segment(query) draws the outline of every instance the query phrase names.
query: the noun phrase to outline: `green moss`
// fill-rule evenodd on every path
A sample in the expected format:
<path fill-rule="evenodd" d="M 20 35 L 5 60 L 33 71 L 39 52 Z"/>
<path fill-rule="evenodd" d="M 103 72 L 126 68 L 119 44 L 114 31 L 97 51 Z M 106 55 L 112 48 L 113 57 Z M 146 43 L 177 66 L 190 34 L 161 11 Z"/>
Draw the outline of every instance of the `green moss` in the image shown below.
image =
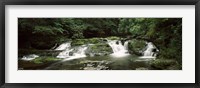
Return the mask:
<path fill-rule="evenodd" d="M 103 43 L 98 43 L 100 44 L 97 44 L 89 46 L 86 52 L 87 55 L 90 55 L 91 54 L 96 56 L 101 55 L 107 55 L 112 53 L 113 52 L 111 47 L 107 44 Z"/>
<path fill-rule="evenodd" d="M 103 38 L 91 38 L 89 39 L 77 39 L 72 41 L 71 45 L 74 46 L 78 46 L 86 44 L 93 44 L 104 43 L 103 39 L 104 40 Z"/>
<path fill-rule="evenodd" d="M 103 38 L 92 38 L 88 39 L 87 43 L 97 44 L 98 43 L 102 43 L 103 42 Z"/>
<path fill-rule="evenodd" d="M 107 44 L 95 44 L 97 45 L 92 45 L 91 48 L 93 50 L 100 51 L 104 51 L 111 52 L 112 50 L 112 48 Z"/>
<path fill-rule="evenodd" d="M 31 61 L 32 62 L 33 62 L 37 64 L 48 63 L 49 62 L 53 62 L 61 60 L 61 59 L 53 57 L 38 57 Z"/>
<path fill-rule="evenodd" d="M 150 66 L 154 68 L 154 69 L 158 69 L 161 70 L 159 69 L 164 70 L 176 70 L 181 69 L 181 66 L 176 62 L 178 61 L 166 59 L 157 59 L 155 60 L 150 62 Z"/>
<path fill-rule="evenodd" d="M 112 36 L 111 37 L 107 37 L 108 40 L 119 40 L 120 38 L 121 37 Z"/>
<path fill-rule="evenodd" d="M 73 46 L 78 46 L 86 44 L 85 43 L 85 39 L 75 39 L 77 40 L 73 40 L 71 44 Z"/>
<path fill-rule="evenodd" d="M 140 55 L 142 50 L 144 49 L 146 45 L 145 41 L 141 40 L 140 40 L 132 39 L 134 40 L 130 40 L 128 47 L 129 51 L 134 54 Z"/>

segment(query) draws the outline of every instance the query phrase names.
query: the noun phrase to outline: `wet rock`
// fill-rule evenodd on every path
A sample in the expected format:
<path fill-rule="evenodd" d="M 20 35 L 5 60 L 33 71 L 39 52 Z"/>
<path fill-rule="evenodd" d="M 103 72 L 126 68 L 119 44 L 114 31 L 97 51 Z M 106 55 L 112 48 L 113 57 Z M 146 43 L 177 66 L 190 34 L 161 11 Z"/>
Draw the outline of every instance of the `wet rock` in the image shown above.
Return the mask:
<path fill-rule="evenodd" d="M 106 70 L 110 68 L 105 65 L 111 62 L 103 61 L 84 61 L 80 63 L 84 63 L 87 65 L 84 65 L 83 69 L 86 70 Z"/>
<path fill-rule="evenodd" d="M 69 52 L 69 56 L 73 56 L 73 52 Z"/>
<path fill-rule="evenodd" d="M 136 70 L 148 70 L 148 68 L 140 67 L 141 68 L 136 68 Z"/>

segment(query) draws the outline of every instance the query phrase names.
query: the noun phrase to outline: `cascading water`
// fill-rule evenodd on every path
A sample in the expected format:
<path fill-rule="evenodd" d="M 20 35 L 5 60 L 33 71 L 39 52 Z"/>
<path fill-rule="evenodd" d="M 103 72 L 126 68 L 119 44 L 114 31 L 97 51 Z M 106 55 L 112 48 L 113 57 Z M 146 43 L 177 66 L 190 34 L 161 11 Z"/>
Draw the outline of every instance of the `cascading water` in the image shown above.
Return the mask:
<path fill-rule="evenodd" d="M 59 58 L 64 58 L 64 62 L 66 60 L 76 59 L 77 58 L 86 57 L 85 52 L 87 48 L 87 46 L 85 45 L 79 46 L 72 48 L 71 46 L 71 42 L 66 42 L 68 43 L 64 43 L 60 45 L 57 49 L 58 50 L 64 49 L 64 51 L 60 52 L 58 56 L 56 57 Z"/>
<path fill-rule="evenodd" d="M 73 51 L 72 57 L 70 58 L 75 58 L 86 57 L 85 52 L 87 50 L 88 46 L 84 45 L 76 47 L 75 48 Z"/>
<path fill-rule="evenodd" d="M 146 48 L 147 49 L 143 52 L 143 56 L 139 58 L 156 58 L 157 52 L 159 51 L 152 42 L 148 42 Z"/>
<path fill-rule="evenodd" d="M 113 54 L 110 54 L 117 57 L 119 57 L 129 55 L 128 50 L 128 42 L 127 40 L 124 44 L 124 46 L 123 46 L 121 41 L 117 40 L 108 40 L 108 43 L 112 49 L 113 50 Z"/>
<path fill-rule="evenodd" d="M 154 48 L 153 44 L 150 42 L 148 43 L 147 44 L 147 48 L 144 52 L 144 56 L 153 56 L 154 52 L 152 52 Z"/>
<path fill-rule="evenodd" d="M 56 57 L 59 58 L 64 58 L 64 62 L 66 60 L 69 60 L 79 58 L 86 57 L 85 51 L 87 50 L 88 46 L 88 45 L 77 46 L 72 48 L 71 46 L 71 42 L 67 42 L 62 44 L 57 48 L 54 50 L 65 50 L 61 52 L 60 52 L 58 56 Z M 108 40 L 108 44 L 109 44 L 113 51 L 113 54 L 110 54 L 117 57 L 128 55 L 129 55 L 128 50 L 128 41 L 125 42 L 123 46 L 122 43 L 122 42 L 118 40 Z M 90 43 L 89 45 L 91 45 Z"/>
<path fill-rule="evenodd" d="M 129 41 L 125 41 L 124 44 L 125 49 L 128 50 L 128 45 Z"/>
<path fill-rule="evenodd" d="M 34 59 L 40 56 L 33 54 L 30 55 L 24 56 L 20 59 L 22 60 L 29 61 Z"/>
<path fill-rule="evenodd" d="M 74 50 L 72 49 L 68 49 L 64 50 L 62 53 L 61 51 L 57 57 L 58 58 L 68 58 L 70 56 L 70 52 Z"/>
<path fill-rule="evenodd" d="M 64 50 L 69 48 L 70 46 L 71 48 L 71 43 L 69 42 L 67 42 L 60 45 L 60 46 L 55 49 L 56 50 Z"/>

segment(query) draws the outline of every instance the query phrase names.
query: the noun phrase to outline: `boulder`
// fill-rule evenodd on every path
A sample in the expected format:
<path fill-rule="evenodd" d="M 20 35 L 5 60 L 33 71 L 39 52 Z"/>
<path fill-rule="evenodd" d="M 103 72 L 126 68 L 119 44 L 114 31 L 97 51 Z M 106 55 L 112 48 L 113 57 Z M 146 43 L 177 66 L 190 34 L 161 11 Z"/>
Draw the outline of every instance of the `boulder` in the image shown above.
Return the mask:
<path fill-rule="evenodd" d="M 86 51 L 86 55 L 89 56 L 101 56 L 108 55 L 112 53 L 113 53 L 112 49 L 108 44 L 104 43 L 100 43 L 100 44 L 89 45 L 87 50 Z"/>
<path fill-rule="evenodd" d="M 107 41 L 106 42 L 104 38 L 91 38 L 89 39 L 76 39 L 72 41 L 71 45 L 74 46 L 78 46 L 88 44 L 95 44 L 102 43 L 106 43 Z"/>
<path fill-rule="evenodd" d="M 129 41 L 128 47 L 129 53 L 138 55 L 142 55 L 142 53 L 145 49 L 146 45 L 146 41 L 142 40 L 139 40 L 133 39 Z"/>

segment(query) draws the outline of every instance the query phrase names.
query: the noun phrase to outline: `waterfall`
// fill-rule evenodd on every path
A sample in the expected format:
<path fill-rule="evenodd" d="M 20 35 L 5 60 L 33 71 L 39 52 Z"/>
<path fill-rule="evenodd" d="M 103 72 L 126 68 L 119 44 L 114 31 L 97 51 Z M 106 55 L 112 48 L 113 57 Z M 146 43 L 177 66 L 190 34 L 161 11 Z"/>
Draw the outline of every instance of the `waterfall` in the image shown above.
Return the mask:
<path fill-rule="evenodd" d="M 20 59 L 23 60 L 29 61 L 34 59 L 40 56 L 33 54 L 30 55 L 24 56 Z"/>
<path fill-rule="evenodd" d="M 60 50 L 64 49 L 64 51 L 60 52 L 58 56 L 56 57 L 59 58 L 64 58 L 64 62 L 66 60 L 76 59 L 77 58 L 86 57 L 85 52 L 88 47 L 85 45 L 74 47 L 72 49 L 71 44 L 71 42 L 69 42 L 61 44 L 57 49 L 56 47 L 56 50 Z"/>
<path fill-rule="evenodd" d="M 59 58 L 68 58 L 70 56 L 70 52 L 74 50 L 72 49 L 67 49 L 63 51 L 59 53 L 60 54 L 56 57 Z"/>
<path fill-rule="evenodd" d="M 124 46 L 123 46 L 121 41 L 117 40 L 108 40 L 108 44 L 109 44 L 113 51 L 113 55 L 112 53 L 111 55 L 118 57 L 129 55 L 128 50 L 128 41 L 124 43 Z"/>
<path fill-rule="evenodd" d="M 143 56 L 140 58 L 156 58 L 157 52 L 159 51 L 152 42 L 148 42 L 146 48 L 147 49 L 143 52 Z"/>
<path fill-rule="evenodd" d="M 71 43 L 69 42 L 65 42 L 67 43 L 64 43 L 57 47 L 55 50 L 64 50 L 70 47 L 71 47 Z"/>
<path fill-rule="evenodd" d="M 128 50 L 128 45 L 129 41 L 125 41 L 124 44 L 125 49 Z"/>
<path fill-rule="evenodd" d="M 75 48 L 73 52 L 73 56 L 80 57 L 86 57 L 85 52 L 86 51 L 88 47 L 85 45 L 81 45 L 83 46 L 79 46 Z"/>
<path fill-rule="evenodd" d="M 93 44 L 84 45 L 73 47 L 71 47 L 71 42 L 67 42 L 60 45 L 60 46 L 55 49 L 56 50 L 63 50 L 62 53 L 61 51 L 57 57 L 58 58 L 64 58 L 64 60 L 69 60 L 79 58 L 86 57 L 86 54 L 85 53 L 88 48 L 89 45 L 95 45 Z M 112 49 L 113 50 L 113 54 L 110 55 L 118 57 L 121 56 L 129 55 L 128 50 L 128 42 L 130 41 L 125 41 L 124 45 L 121 44 L 123 43 L 119 40 L 108 40 L 108 42 L 107 42 Z"/>

